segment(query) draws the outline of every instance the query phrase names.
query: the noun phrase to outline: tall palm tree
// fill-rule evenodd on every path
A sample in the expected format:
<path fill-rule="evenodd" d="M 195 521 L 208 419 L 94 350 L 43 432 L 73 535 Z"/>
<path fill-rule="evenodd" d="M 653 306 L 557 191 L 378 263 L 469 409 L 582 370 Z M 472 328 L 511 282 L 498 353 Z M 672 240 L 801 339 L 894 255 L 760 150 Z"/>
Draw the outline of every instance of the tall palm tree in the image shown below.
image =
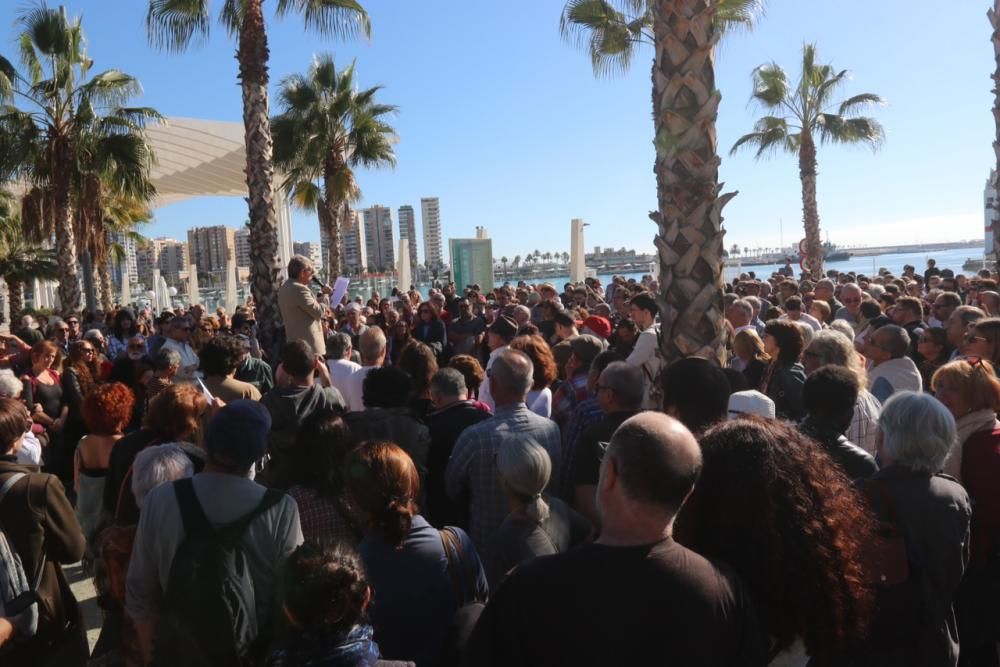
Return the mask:
<path fill-rule="evenodd" d="M 817 164 L 817 137 L 821 144 L 830 143 L 857 145 L 865 144 L 876 150 L 884 139 L 884 129 L 874 118 L 856 115 L 867 108 L 885 103 L 882 98 L 872 93 L 862 93 L 838 102 L 834 102 L 834 94 L 848 78 L 848 70 L 837 71 L 832 66 L 817 63 L 815 44 L 806 44 L 803 48 L 802 68 L 798 83 L 791 85 L 786 72 L 776 63 L 761 65 L 752 73 L 754 88 L 752 99 L 770 113 L 757 121 L 752 132 L 741 137 L 732 148 L 731 154 L 735 154 L 743 145 L 756 148 L 756 159 L 779 150 L 798 155 L 806 245 L 807 265 L 814 276 L 822 276 L 824 259 L 816 194 Z"/>
<path fill-rule="evenodd" d="M 994 0 L 993 7 L 988 10 L 988 18 L 993 29 L 991 38 L 995 57 L 995 70 L 992 76 L 994 83 L 993 93 L 994 97 L 993 112 L 995 124 L 995 136 L 993 144 L 996 160 L 993 182 L 994 187 L 1000 190 L 1000 0 Z M 995 212 L 993 228 L 993 250 L 997 266 L 1000 267 L 1000 197 L 994 196 L 994 202 Z"/>
<path fill-rule="evenodd" d="M 361 193 L 354 173 L 357 168 L 395 167 L 394 147 L 395 131 L 386 119 L 396 112 L 396 107 L 377 103 L 375 97 L 381 86 L 359 91 L 356 87 L 354 63 L 338 72 L 331 54 L 315 57 L 307 75 L 291 75 L 282 81 L 280 96 L 282 113 L 272 119 L 275 165 L 288 175 L 284 185 L 291 193 L 294 202 L 302 208 L 316 209 L 328 250 L 328 280 L 333 282 L 341 273 L 341 224 L 349 218 L 351 203 L 360 199 Z"/>
<path fill-rule="evenodd" d="M 115 297 L 111 274 L 111 266 L 112 260 L 123 269 L 123 280 L 127 280 L 127 267 L 123 266 L 127 258 L 126 250 L 120 243 L 113 241 L 112 237 L 123 237 L 129 239 L 138 246 L 145 245 L 146 239 L 135 230 L 137 226 L 151 222 L 153 218 L 152 212 L 144 202 L 124 197 L 117 197 L 105 203 L 100 232 L 92 236 L 92 255 L 96 260 L 94 269 L 99 287 L 99 299 L 100 307 L 107 312 L 114 306 Z"/>
<path fill-rule="evenodd" d="M 505 255 L 500 258 L 500 263 L 502 264 L 503 268 L 503 273 L 506 278 L 507 272 L 508 259 Z"/>
<path fill-rule="evenodd" d="M 569 0 L 562 13 L 561 28 L 564 36 L 575 38 L 589 52 L 594 72 L 600 76 L 626 73 L 640 46 L 652 46 L 652 82 L 657 210 L 649 215 L 659 228 L 654 240 L 658 250 L 660 265 L 661 352 L 668 361 L 693 354 L 722 361 L 725 355 L 723 306 L 722 209 L 735 193 L 720 195 L 715 123 L 721 96 L 715 85 L 714 50 L 723 29 L 751 26 L 761 7 L 761 0 Z"/>
<path fill-rule="evenodd" d="M 55 253 L 52 249 L 31 241 L 24 233 L 19 218 L 14 197 L 8 191 L 0 191 L 0 272 L 8 289 L 10 322 L 18 322 L 24 307 L 24 285 L 35 280 L 52 280 L 59 277 L 59 269 Z"/>
<path fill-rule="evenodd" d="M 109 178 L 106 188 L 128 188 L 135 178 L 145 178 L 152 159 L 143 132 L 146 122 L 160 118 L 153 109 L 126 106 L 129 99 L 142 91 L 137 79 L 114 69 L 89 76 L 93 61 L 88 57 L 80 18 L 68 18 L 64 9 L 50 9 L 42 2 L 21 12 L 17 20 L 21 30 L 19 45 L 24 74 L 19 74 L 11 61 L 0 56 L 0 178 L 17 178 L 30 186 L 22 202 L 22 224 L 30 239 L 40 241 L 54 237 L 60 270 L 59 298 L 64 312 L 79 310 L 79 274 L 77 270 L 81 204 L 80 196 L 92 178 Z M 90 188 L 91 195 L 101 190 Z"/>
<path fill-rule="evenodd" d="M 251 265 L 250 281 L 263 343 L 269 347 L 278 333 L 275 328 L 278 318 L 275 283 L 277 276 L 277 225 L 273 199 L 274 193 L 268 85 L 268 66 L 269 54 L 262 0 L 222 0 L 219 21 L 238 43 L 237 57 L 242 93 L 246 151 L 246 172 L 249 197 Z M 197 38 L 207 37 L 210 28 L 209 0 L 148 0 L 147 33 L 154 44 L 171 51 L 183 51 Z M 370 25 L 367 13 L 356 0 L 275 0 L 275 15 L 280 18 L 292 12 L 301 14 L 306 28 L 315 30 L 324 36 L 351 37 L 359 33 L 370 36 Z"/>

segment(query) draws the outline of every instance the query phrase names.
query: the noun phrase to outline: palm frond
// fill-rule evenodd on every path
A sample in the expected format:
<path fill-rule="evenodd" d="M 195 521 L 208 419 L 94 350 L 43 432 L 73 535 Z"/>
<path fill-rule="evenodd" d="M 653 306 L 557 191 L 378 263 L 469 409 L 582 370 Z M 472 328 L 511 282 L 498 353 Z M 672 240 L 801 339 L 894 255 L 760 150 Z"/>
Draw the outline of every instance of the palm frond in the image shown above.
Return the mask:
<path fill-rule="evenodd" d="M 621 10 L 607 0 L 568 0 L 560 19 L 560 31 L 563 37 L 579 48 L 585 48 L 590 55 L 592 67 L 596 76 L 611 76 L 625 74 L 630 67 L 636 47 L 643 43 L 651 43 L 652 12 L 646 3 L 626 3 Z"/>
<path fill-rule="evenodd" d="M 764 15 L 764 0 L 719 0 L 716 12 L 716 26 L 725 33 L 737 30 L 751 30 Z"/>
<path fill-rule="evenodd" d="M 821 141 L 825 143 L 831 143 L 852 145 L 865 144 L 876 150 L 884 142 L 885 134 L 883 126 L 873 118 L 866 117 L 846 118 L 833 114 L 821 114 L 819 122 Z"/>
<path fill-rule="evenodd" d="M 863 110 L 873 106 L 884 106 L 886 103 L 885 99 L 877 95 L 869 93 L 863 93 L 844 100 L 840 105 L 837 114 L 841 116 L 846 116 L 855 112 Z"/>
<path fill-rule="evenodd" d="M 739 138 L 730 151 L 730 155 L 734 155 L 744 146 L 756 148 L 755 159 L 759 159 L 775 152 L 780 149 L 789 152 L 793 152 L 797 146 L 797 134 L 790 133 L 787 121 L 783 118 L 772 116 L 765 116 L 755 123 L 754 131 Z"/>
<path fill-rule="evenodd" d="M 752 98 L 767 108 L 779 107 L 788 101 L 790 91 L 787 73 L 775 62 L 755 68 L 752 73 L 753 87 Z"/>
<path fill-rule="evenodd" d="M 357 0 L 279 0 L 276 9 L 277 16 L 283 17 L 290 12 L 301 13 L 306 28 L 316 30 L 319 34 L 344 39 L 352 39 L 358 36 L 363 36 L 368 40 L 371 36 L 371 25 L 368 13 Z"/>
<path fill-rule="evenodd" d="M 207 38 L 210 26 L 207 0 L 149 0 L 146 19 L 147 37 L 151 44 L 164 50 L 176 52 L 183 51 L 195 41 Z"/>

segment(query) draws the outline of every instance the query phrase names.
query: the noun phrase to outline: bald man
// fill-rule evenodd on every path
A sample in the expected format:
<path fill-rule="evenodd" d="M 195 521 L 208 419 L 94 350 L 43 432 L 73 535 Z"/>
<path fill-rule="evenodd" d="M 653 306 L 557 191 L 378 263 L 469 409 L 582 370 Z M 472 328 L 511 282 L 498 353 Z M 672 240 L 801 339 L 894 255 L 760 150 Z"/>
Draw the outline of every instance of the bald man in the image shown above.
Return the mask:
<path fill-rule="evenodd" d="M 503 666 L 538 665 L 766 665 L 766 641 L 748 596 L 737 578 L 672 540 L 673 520 L 694 487 L 701 468 L 701 454 L 696 440 L 680 422 L 659 412 L 643 412 L 625 421 L 614 433 L 602 461 L 597 488 L 597 504 L 603 525 L 599 541 L 562 554 L 543 557 L 515 569 L 500 589 L 493 594 L 473 633 L 470 664 Z"/>

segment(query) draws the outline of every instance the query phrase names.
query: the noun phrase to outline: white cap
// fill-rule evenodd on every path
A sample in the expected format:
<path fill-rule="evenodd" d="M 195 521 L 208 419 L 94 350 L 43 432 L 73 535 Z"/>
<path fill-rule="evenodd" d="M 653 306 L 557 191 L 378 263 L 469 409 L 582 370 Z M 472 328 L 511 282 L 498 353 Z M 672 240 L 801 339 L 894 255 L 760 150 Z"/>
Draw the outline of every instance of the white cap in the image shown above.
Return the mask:
<path fill-rule="evenodd" d="M 776 417 L 775 403 L 768 397 L 759 391 L 750 390 L 733 393 L 730 397 L 728 407 L 729 418 L 734 419 L 744 415 L 753 415 L 772 419 Z"/>

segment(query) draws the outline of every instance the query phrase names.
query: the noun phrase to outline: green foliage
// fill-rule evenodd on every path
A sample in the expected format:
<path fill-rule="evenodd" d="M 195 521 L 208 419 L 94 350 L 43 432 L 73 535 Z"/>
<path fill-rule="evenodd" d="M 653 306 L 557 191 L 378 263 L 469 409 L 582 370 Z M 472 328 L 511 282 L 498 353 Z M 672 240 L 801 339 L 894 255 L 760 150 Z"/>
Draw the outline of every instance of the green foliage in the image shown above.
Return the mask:
<path fill-rule="evenodd" d="M 338 71 L 331 55 L 316 56 L 308 74 L 287 76 L 281 83 L 279 98 L 282 113 L 272 119 L 275 166 L 286 175 L 284 186 L 299 207 L 316 208 L 324 202 L 350 202 L 358 200 L 361 194 L 353 172 L 358 168 L 395 167 L 394 144 L 396 140 L 395 131 L 387 119 L 396 113 L 397 107 L 378 103 L 375 98 L 382 86 L 359 90 L 355 86 L 355 63 Z"/>
<path fill-rule="evenodd" d="M 759 158 L 780 150 L 794 154 L 801 148 L 803 132 L 811 136 L 819 136 L 821 143 L 860 144 L 877 149 L 884 139 L 884 129 L 874 118 L 856 115 L 870 107 L 884 105 L 884 100 L 877 95 L 869 93 L 859 94 L 839 102 L 834 101 L 835 94 L 850 77 L 846 70 L 837 71 L 832 66 L 817 64 L 815 44 L 806 44 L 803 49 L 802 68 L 798 82 L 793 86 L 784 70 L 775 63 L 758 66 L 753 72 L 753 101 L 771 113 L 756 121 L 753 131 L 741 137 L 733 146 L 731 155 L 744 146 L 756 149 L 755 157 Z"/>
<path fill-rule="evenodd" d="M 620 75 L 627 72 L 639 47 L 653 44 L 654 0 L 568 0 L 563 10 L 560 21 L 560 31 L 567 40 L 588 52 L 595 75 L 600 76 Z M 717 26 L 722 30 L 749 29 L 763 13 L 763 0 L 719 0 L 715 17 Z"/>
<path fill-rule="evenodd" d="M 174 52 L 183 51 L 193 43 L 202 41 L 208 37 L 210 30 L 210 0 L 148 0 L 146 22 L 148 39 L 155 47 Z M 317 31 L 321 35 L 346 39 L 361 35 L 371 37 L 371 27 L 368 14 L 356 0 L 277 0 L 275 15 L 281 18 L 293 12 L 301 15 L 306 28 Z M 237 37 L 242 26 L 245 6 L 243 0 L 223 0 L 219 12 L 219 22 L 231 37 Z"/>

